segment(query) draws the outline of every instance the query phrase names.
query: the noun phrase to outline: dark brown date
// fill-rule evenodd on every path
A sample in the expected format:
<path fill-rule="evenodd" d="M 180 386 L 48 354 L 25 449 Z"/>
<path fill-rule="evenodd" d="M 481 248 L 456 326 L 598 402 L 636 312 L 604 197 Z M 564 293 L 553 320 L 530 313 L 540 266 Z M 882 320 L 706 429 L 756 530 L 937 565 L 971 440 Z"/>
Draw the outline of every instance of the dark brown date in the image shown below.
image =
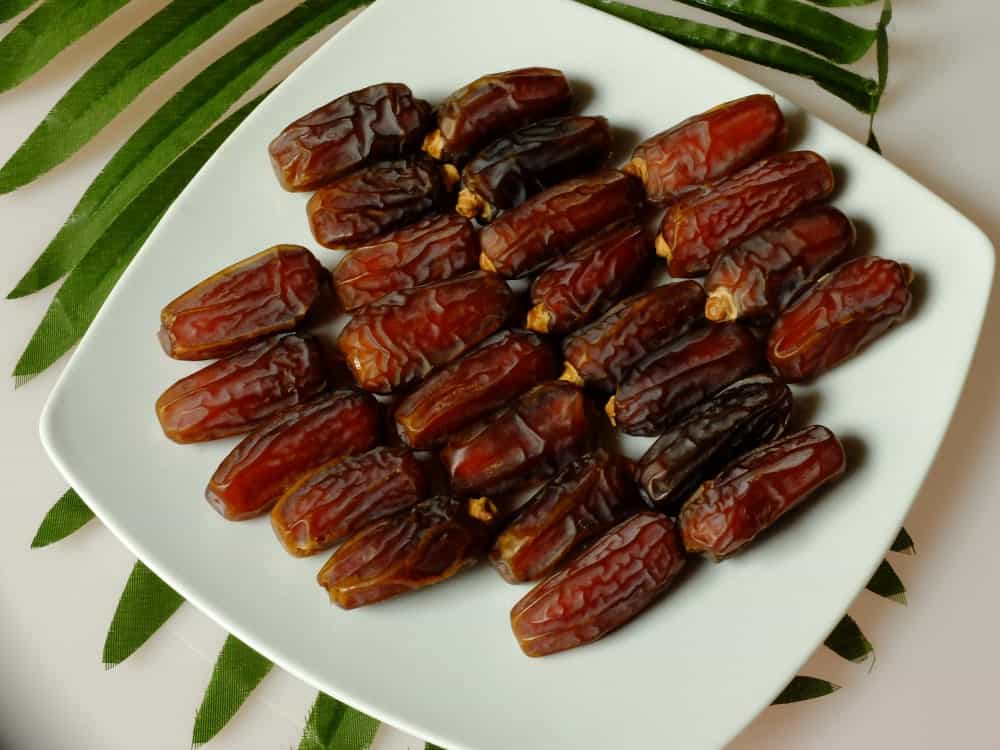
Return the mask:
<path fill-rule="evenodd" d="M 423 149 L 434 158 L 460 164 L 489 142 L 509 131 L 540 119 L 564 113 L 571 103 L 572 95 L 568 82 L 561 71 L 547 68 L 531 67 L 483 76 L 451 94 L 437 109 L 437 129 L 426 136 Z"/>
<path fill-rule="evenodd" d="M 495 541 L 490 556 L 491 563 L 508 582 L 515 583 L 542 579 L 553 572 L 579 548 L 625 518 L 641 510 L 638 492 L 632 477 L 633 466 L 626 458 L 600 450 L 571 464 L 532 497 Z"/>
<path fill-rule="evenodd" d="M 415 221 L 432 211 L 446 209 L 456 180 L 438 164 L 425 158 L 377 163 L 331 182 L 316 192 L 307 204 L 307 212 L 312 232 L 317 242 L 328 248 L 345 249 L 363 245 L 394 229 Z"/>
<path fill-rule="evenodd" d="M 392 292 L 447 279 L 478 268 L 479 250 L 478 236 L 470 223 L 465 219 L 454 214 L 444 214 L 430 217 L 386 235 L 377 242 L 357 248 L 343 258 L 333 272 L 336 294 L 345 310 L 350 311 L 370 303 Z"/>
<path fill-rule="evenodd" d="M 283 188 L 290 191 L 312 190 L 371 161 L 397 158 L 418 149 L 431 122 L 431 107 L 426 101 L 415 98 L 408 87 L 399 83 L 384 83 L 367 87 L 342 96 L 296 120 L 285 128 L 269 145 L 269 154 L 276 174 Z"/>
<path fill-rule="evenodd" d="M 346 610 L 370 604 L 447 580 L 482 557 L 488 550 L 493 519 L 496 509 L 487 498 L 461 499 L 435 496 L 418 504 L 407 511 L 391 516 L 365 528 L 342 544 L 318 573 L 317 580 L 328 592 L 332 602 Z"/>
<path fill-rule="evenodd" d="M 521 204 L 529 197 L 564 180 L 592 171 L 603 164 L 611 153 L 611 134 L 607 119 L 600 117 L 574 116 L 546 119 L 530 124 L 496 140 L 477 154 L 462 170 L 462 187 L 458 195 L 457 212 L 470 218 L 478 217 L 484 221 L 491 221 L 498 211 L 509 209 Z"/>
<path fill-rule="evenodd" d="M 245 437 L 220 464 L 206 490 L 206 500 L 228 520 L 242 520 L 266 512 L 301 475 L 340 456 L 367 451 L 375 447 L 381 436 L 381 408 L 371 395 L 354 390 L 334 392 L 284 411 Z"/>
<path fill-rule="evenodd" d="M 156 413 L 165 435 L 177 443 L 200 442 L 247 432 L 281 411 L 311 398 L 326 388 L 327 380 L 322 353 L 316 341 L 309 336 L 286 333 L 258 343 L 243 351 L 209 365 L 171 385 L 156 401 Z"/>
<path fill-rule="evenodd" d="M 631 161 L 623 170 L 640 178 L 644 183 L 648 200 L 654 203 L 667 203 L 702 184 L 719 179 L 776 150 L 784 134 L 784 118 L 773 96 L 757 94 L 731 101 L 689 118 L 671 128 L 648 139 L 635 148 Z"/>
<path fill-rule="evenodd" d="M 543 656 L 595 641 L 630 621 L 651 604 L 668 588 L 685 564 L 685 555 L 674 522 L 660 514 L 648 511 L 631 517 L 609 531 L 565 568 L 539 583 L 514 606 L 511 612 L 511 626 L 522 650 L 528 656 Z"/>
<path fill-rule="evenodd" d="M 649 436 L 656 435 L 687 411 L 732 383 L 760 369 L 763 358 L 762 348 L 756 337 L 746 328 L 736 323 L 704 327 L 674 341 L 642 361 L 626 376 L 607 405 L 606 411 L 614 426 L 628 434 Z"/>
<path fill-rule="evenodd" d="M 282 495 L 271 512 L 271 523 L 280 541 L 293 556 L 308 556 L 327 549 L 372 523 L 414 505 L 427 497 L 428 481 L 423 466 L 408 450 L 380 447 L 359 455 L 336 459 L 304 475 Z"/>
<path fill-rule="evenodd" d="M 912 280 L 912 272 L 909 266 L 885 259 L 867 256 L 847 262 L 822 278 L 796 301 L 780 316 L 772 329 L 768 343 L 767 356 L 773 370 L 790 383 L 816 377 L 852 356 L 891 327 L 905 318 L 911 305 L 912 297 L 909 287 Z"/>
<path fill-rule="evenodd" d="M 406 444 L 417 450 L 429 449 L 444 442 L 454 431 L 502 406 L 541 382 L 553 378 L 557 373 L 556 359 L 548 343 L 538 336 L 525 331 L 505 330 L 492 336 L 475 349 L 433 374 L 415 390 L 401 401 L 395 412 L 398 433 Z"/>
<path fill-rule="evenodd" d="M 755 318 L 769 319 L 778 313 L 799 291 L 841 260 L 854 244 L 855 232 L 850 220 L 835 207 L 821 206 L 798 214 L 761 231 L 718 256 L 704 282 L 708 296 L 705 311 L 707 319 L 718 322 Z"/>
<path fill-rule="evenodd" d="M 306 248 L 294 245 L 277 245 L 228 267 L 211 276 L 166 305 L 161 312 L 161 327 L 158 336 L 164 351 L 174 359 L 197 360 L 217 358 L 237 352 L 253 342 L 270 335 L 293 330 L 313 308 L 329 278 L 326 271 Z"/>
<path fill-rule="evenodd" d="M 673 514 L 702 482 L 714 476 L 736 457 L 782 434 L 790 417 L 793 400 L 788 386 L 769 375 L 759 375 L 739 381 L 709 400 L 697 406 L 656 440 L 639 461 L 637 479 L 644 496 L 656 509 Z"/>
<path fill-rule="evenodd" d="M 365 390 L 385 394 L 423 378 L 435 367 L 450 362 L 502 327 L 510 311 L 513 299 L 512 291 L 499 276 L 480 271 L 465 276 L 425 286 L 394 292 L 360 310 L 341 332 L 338 343 L 357 384 Z"/>
<path fill-rule="evenodd" d="M 759 161 L 729 177 L 680 199 L 666 211 L 656 242 L 657 253 L 667 259 L 671 275 L 678 277 L 696 276 L 707 272 L 720 253 L 767 226 L 829 196 L 834 189 L 834 176 L 826 160 L 811 151 L 798 151 L 775 155 Z"/>
<path fill-rule="evenodd" d="M 580 243 L 564 256 L 553 262 L 533 283 L 531 289 L 531 300 L 534 306 L 528 313 L 527 327 L 538 332 L 561 335 L 589 322 L 609 304 L 620 300 L 635 283 L 652 255 L 651 245 L 642 226 L 631 220 L 611 227 Z"/>
<path fill-rule="evenodd" d="M 663 285 L 635 295 L 620 302 L 591 324 L 570 334 L 563 342 L 565 365 L 563 379 L 579 384 L 585 384 L 607 392 L 613 391 L 628 371 L 643 358 L 702 323 L 705 295 L 700 285 L 691 280 Z"/>
<path fill-rule="evenodd" d="M 783 439 L 764 445 L 736 460 L 714 479 L 704 483 L 685 504 L 679 517 L 685 547 L 690 553 L 702 553 L 716 562 L 743 547 L 818 488 L 842 474 L 846 464 L 843 447 L 831 431 L 821 426 L 811 426 Z"/>
<path fill-rule="evenodd" d="M 494 495 L 512 491 L 553 476 L 570 462 L 583 455 L 592 447 L 595 417 L 580 387 L 561 381 L 551 381 L 537 386 L 504 409 L 454 435 L 440 454 L 449 475 L 453 492 L 464 495 L 479 493 Z"/>
<path fill-rule="evenodd" d="M 505 213 L 482 230 L 480 236 L 482 252 L 481 265 L 485 270 L 495 271 L 508 278 L 517 278 L 526 275 L 547 264 L 578 242 L 612 223 L 635 216 L 643 200 L 641 184 L 633 178 L 615 170 L 601 170 L 591 175 L 565 181 L 530 198 L 519 206 Z"/>

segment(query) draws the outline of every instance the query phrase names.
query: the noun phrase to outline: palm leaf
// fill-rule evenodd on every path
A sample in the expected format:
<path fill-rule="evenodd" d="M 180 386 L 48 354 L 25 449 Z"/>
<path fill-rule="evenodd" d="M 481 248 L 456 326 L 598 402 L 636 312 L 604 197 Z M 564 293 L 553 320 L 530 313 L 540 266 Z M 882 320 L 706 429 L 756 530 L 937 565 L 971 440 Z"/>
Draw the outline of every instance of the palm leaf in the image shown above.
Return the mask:
<path fill-rule="evenodd" d="M 320 691 L 313 705 L 305 726 L 298 750 L 368 750 L 380 724 L 377 720 L 325 694 Z"/>
<path fill-rule="evenodd" d="M 838 624 L 825 641 L 824 644 L 842 658 L 855 662 L 863 662 L 869 655 L 874 653 L 873 647 L 852 617 L 845 614 Z"/>
<path fill-rule="evenodd" d="M 34 4 L 38 0 L 0 0 L 0 23 L 7 21 L 16 16 Z"/>
<path fill-rule="evenodd" d="M 193 730 L 192 743 L 196 746 L 206 743 L 220 731 L 236 713 L 250 694 L 273 667 L 273 663 L 231 635 L 228 635 L 213 669 L 211 678 L 196 716 Z"/>
<path fill-rule="evenodd" d="M 110 625 L 104 645 L 102 659 L 107 668 L 114 667 L 126 659 L 150 638 L 182 604 L 185 600 L 141 562 L 137 560 L 127 581 Z"/>
<path fill-rule="evenodd" d="M 772 705 L 786 704 L 808 700 L 828 695 L 840 689 L 840 687 L 828 681 L 809 676 L 797 675 L 772 703 Z"/>
<path fill-rule="evenodd" d="M 39 527 L 31 543 L 31 548 L 38 548 L 46 546 L 62 539 L 75 532 L 93 518 L 94 514 L 71 487 L 60 498 L 47 513 Z"/>
<path fill-rule="evenodd" d="M 433 743 L 429 742 L 425 742 L 424 750 L 443 750 L 445 749 Z"/>
<path fill-rule="evenodd" d="M 915 554 L 915 544 L 905 528 L 901 528 L 900 531 L 892 545 L 891 550 L 898 553 L 913 555 Z"/>
<path fill-rule="evenodd" d="M 837 7 L 860 6 L 868 5 L 877 2 L 877 0 L 810 0 L 812 3 L 826 7 Z"/>
<path fill-rule="evenodd" d="M 866 587 L 869 591 L 904 605 L 907 603 L 905 586 L 887 560 L 883 560 Z"/>

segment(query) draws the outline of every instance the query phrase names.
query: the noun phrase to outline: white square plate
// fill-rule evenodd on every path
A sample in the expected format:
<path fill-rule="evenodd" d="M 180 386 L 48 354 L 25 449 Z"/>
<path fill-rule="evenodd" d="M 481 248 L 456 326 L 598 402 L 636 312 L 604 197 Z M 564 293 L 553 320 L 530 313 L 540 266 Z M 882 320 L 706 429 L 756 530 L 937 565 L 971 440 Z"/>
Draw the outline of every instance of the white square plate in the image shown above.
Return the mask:
<path fill-rule="evenodd" d="M 202 498 L 206 480 L 236 440 L 193 446 L 174 446 L 160 433 L 152 404 L 163 388 L 200 365 L 167 360 L 154 338 L 161 305 L 222 266 L 276 243 L 299 243 L 315 248 L 304 217 L 306 197 L 281 191 L 269 167 L 265 145 L 289 120 L 347 91 L 382 80 L 407 82 L 419 96 L 435 101 L 485 72 L 536 64 L 561 68 L 587 93 L 586 112 L 606 114 L 624 134 L 616 157 L 623 158 L 639 134 L 645 136 L 717 103 L 761 90 L 759 86 L 695 53 L 569 0 L 438 0 L 379 0 L 296 71 L 231 137 L 171 208 L 111 295 L 52 393 L 41 422 L 42 439 L 56 464 L 104 523 L 159 575 L 237 636 L 303 680 L 395 725 L 454 749 L 499 750 L 675 747 L 690 750 L 721 747 L 767 705 L 835 624 L 889 546 L 934 456 L 960 392 L 976 341 L 993 274 L 993 248 L 977 228 L 895 167 L 833 128 L 782 101 L 786 113 L 797 113 L 798 145 L 827 155 L 844 179 L 835 202 L 863 228 L 864 250 L 912 263 L 921 281 L 912 319 L 808 390 L 811 418 L 854 440 L 853 466 L 844 480 L 748 552 L 717 566 L 702 565 L 635 623 L 595 645 L 537 661 L 522 656 L 509 630 L 508 611 L 525 589 L 511 587 L 485 566 L 423 592 L 350 613 L 331 607 L 313 577 L 324 558 L 292 559 L 275 540 L 266 518 L 240 524 L 223 521 Z M 340 254 L 317 248 L 329 266 Z"/>

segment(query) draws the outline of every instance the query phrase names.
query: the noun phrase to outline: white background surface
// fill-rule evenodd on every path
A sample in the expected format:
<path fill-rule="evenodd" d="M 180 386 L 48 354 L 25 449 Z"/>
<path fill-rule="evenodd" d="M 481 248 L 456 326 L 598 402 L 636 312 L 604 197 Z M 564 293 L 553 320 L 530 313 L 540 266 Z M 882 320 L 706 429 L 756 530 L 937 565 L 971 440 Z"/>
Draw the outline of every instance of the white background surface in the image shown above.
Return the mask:
<path fill-rule="evenodd" d="M 737 748 L 926 747 L 1000 748 L 993 722 L 994 673 L 1000 664 L 994 639 L 998 607 L 990 575 L 1000 560 L 993 537 L 1000 524 L 995 485 L 1000 476 L 989 447 L 1000 428 L 994 373 L 1000 353 L 996 340 L 997 312 L 991 308 L 969 383 L 942 452 L 906 524 L 920 550 L 917 558 L 891 557 L 910 592 L 906 609 L 863 592 L 850 610 L 875 645 L 878 660 L 871 672 L 821 649 L 801 671 L 841 683 L 845 689 L 820 701 L 766 710 L 733 746 Z M 34 552 L 27 547 L 41 517 L 65 488 L 37 441 L 37 416 L 59 369 L 59 364 L 20 390 L 0 389 L 0 456 L 7 513 L 0 531 L 0 660 L 0 748 L 169 748 L 189 746 L 191 723 L 224 633 L 190 606 L 183 607 L 139 653 L 110 673 L 99 662 L 107 625 L 132 564 L 132 557 L 96 522 L 56 546 Z M 1000 160 L 994 140 L 1000 108 L 993 93 L 1000 57 L 993 40 L 1000 12 L 986 2 L 954 4 L 933 0 L 899 0 L 893 25 L 890 87 L 877 128 L 886 155 L 966 213 L 1000 245 L 1000 220 L 993 212 Z M 267 0 L 162 79 L 72 160 L 18 193 L 0 197 L 0 286 L 8 290 L 50 238 L 93 176 L 128 134 L 169 95 L 217 55 L 293 5 L 292 0 Z M 137 0 L 27 84 L 0 97 L 0 160 L 7 157 L 83 69 L 128 30 L 166 3 Z M 211 743 L 213 748 L 282 748 L 295 745 L 315 691 L 276 670 L 262 683 L 236 719 Z M 813 85 L 744 64 L 733 65 L 859 138 L 864 138 L 865 118 Z M 1 302 L 0 371 L 9 372 L 51 297 L 51 290 L 23 300 Z M 422 744 L 383 728 L 375 746 L 397 750 Z M 268 77 L 275 81 L 323 40 L 317 38 Z M 867 7 L 850 14 L 872 23 L 878 10 Z M 643 5 L 678 12 L 667 0 L 647 0 Z M 942 247 L 960 263 L 961 249 Z"/>

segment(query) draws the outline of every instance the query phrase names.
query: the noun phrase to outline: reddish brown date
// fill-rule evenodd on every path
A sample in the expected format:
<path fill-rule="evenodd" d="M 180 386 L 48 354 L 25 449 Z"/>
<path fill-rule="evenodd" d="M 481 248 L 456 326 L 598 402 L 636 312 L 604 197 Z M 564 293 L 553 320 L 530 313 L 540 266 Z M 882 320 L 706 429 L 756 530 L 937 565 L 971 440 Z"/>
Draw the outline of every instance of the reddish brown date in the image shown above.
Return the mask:
<path fill-rule="evenodd" d="M 312 190 L 371 161 L 397 158 L 418 149 L 431 122 L 431 108 L 426 101 L 415 98 L 408 87 L 399 83 L 384 83 L 367 87 L 342 96 L 296 120 L 285 128 L 269 145 L 269 154 L 276 174 L 283 188 L 290 191 Z"/>
<path fill-rule="evenodd" d="M 531 67 L 483 76 L 451 94 L 437 109 L 437 129 L 426 136 L 423 149 L 434 158 L 455 163 L 462 163 L 489 142 L 509 131 L 540 119 L 564 113 L 571 103 L 572 95 L 568 82 L 561 71 L 547 68 Z"/>
<path fill-rule="evenodd" d="M 454 214 L 443 214 L 430 217 L 386 235 L 378 241 L 355 249 L 343 258 L 333 272 L 336 295 L 345 310 L 351 311 L 377 300 L 389 293 L 451 278 L 478 268 L 479 248 L 478 237 L 470 222 Z"/>
<path fill-rule="evenodd" d="M 782 434 L 790 417 L 793 400 L 788 386 L 769 375 L 758 375 L 735 383 L 710 400 L 697 406 L 656 440 L 638 462 L 637 479 L 644 496 L 656 509 L 673 514 L 702 482 L 714 476 L 736 457 Z"/>
<path fill-rule="evenodd" d="M 625 458 L 600 450 L 571 464 L 532 497 L 495 541 L 490 556 L 491 563 L 508 582 L 515 583 L 542 579 L 553 572 L 579 548 L 625 518 L 641 510 L 638 492 L 632 477 L 633 464 Z"/>
<path fill-rule="evenodd" d="M 854 244 L 855 234 L 853 226 L 845 215 L 833 207 L 821 206 L 801 213 L 763 230 L 722 254 L 716 259 L 704 283 L 709 296 L 704 313 L 708 319 L 717 322 L 756 318 L 768 319 L 776 315 L 796 293 L 840 261 Z"/>
<path fill-rule="evenodd" d="M 171 385 L 156 401 L 156 413 L 165 435 L 177 443 L 199 442 L 247 432 L 281 411 L 309 399 L 326 388 L 327 380 L 322 353 L 313 337 L 286 333 L 258 343 L 243 351 L 211 364 Z"/>
<path fill-rule="evenodd" d="M 609 304 L 620 300 L 635 284 L 652 254 L 651 245 L 642 226 L 631 220 L 611 227 L 580 243 L 566 255 L 553 262 L 533 283 L 531 289 L 531 300 L 534 306 L 528 313 L 527 328 L 543 333 L 562 335 L 592 320 Z"/>
<path fill-rule="evenodd" d="M 342 544 L 318 573 L 317 580 L 328 592 L 331 601 L 346 610 L 367 605 L 444 581 L 479 560 L 488 550 L 495 507 L 486 497 L 472 500 L 446 497 L 435 497 L 422 502 L 405 512 L 391 516 L 365 528 Z"/>
<path fill-rule="evenodd" d="M 495 271 L 509 278 L 521 277 L 545 265 L 580 241 L 612 223 L 634 216 L 643 200 L 641 184 L 633 178 L 615 170 L 601 170 L 591 175 L 569 180 L 539 193 L 501 216 L 481 231 L 480 240 L 482 250 L 481 265 L 485 270 Z"/>
<path fill-rule="evenodd" d="M 762 348 L 754 335 L 740 324 L 733 323 L 705 327 L 676 340 L 639 363 L 619 385 L 606 407 L 607 414 L 615 426 L 628 434 L 650 436 L 658 434 L 673 421 L 690 409 L 734 382 L 760 369 L 763 358 Z"/>
<path fill-rule="evenodd" d="M 912 272 L 909 266 L 890 260 L 868 256 L 849 261 L 823 277 L 780 316 L 772 329 L 768 343 L 767 356 L 773 370 L 790 383 L 816 377 L 852 356 L 891 327 L 905 318 L 911 305 L 912 297 L 909 287 L 912 280 Z"/>
<path fill-rule="evenodd" d="M 511 612 L 511 626 L 522 650 L 528 656 L 543 656 L 593 642 L 628 622 L 654 602 L 671 584 L 685 564 L 685 554 L 673 522 L 662 514 L 646 511 L 620 523 L 565 568 L 538 584 L 515 605 Z"/>
<path fill-rule="evenodd" d="M 430 212 L 447 208 L 454 181 L 439 164 L 425 158 L 381 162 L 335 180 L 317 191 L 307 203 L 307 214 L 312 232 L 317 242 L 328 248 L 337 249 L 353 248 L 367 243 L 390 231 L 417 220 Z"/>
<path fill-rule="evenodd" d="M 700 285 L 692 281 L 683 281 L 660 286 L 633 296 L 620 302 L 591 324 L 570 334 L 563 342 L 565 365 L 563 379 L 579 384 L 585 384 L 607 392 L 612 392 L 627 372 L 644 357 L 684 334 L 702 322 L 705 295 Z"/>
<path fill-rule="evenodd" d="M 678 277 L 696 276 L 707 272 L 720 253 L 763 228 L 829 196 L 834 189 L 834 176 L 828 163 L 820 156 L 808 150 L 778 154 L 759 161 L 725 179 L 682 198 L 666 211 L 656 242 L 657 253 L 667 259 L 671 275 Z"/>
<path fill-rule="evenodd" d="M 414 505 L 427 497 L 428 479 L 422 464 L 408 450 L 380 447 L 359 455 L 336 459 L 303 476 L 283 494 L 271 512 L 271 523 L 280 541 L 293 556 L 308 556 L 327 549 L 372 523 Z"/>
<path fill-rule="evenodd" d="M 815 490 L 843 473 L 846 463 L 843 447 L 831 431 L 821 426 L 813 426 L 758 448 L 732 463 L 715 479 L 705 482 L 683 507 L 679 517 L 685 547 L 690 553 L 701 553 L 717 561 L 742 548 Z"/>
<path fill-rule="evenodd" d="M 595 417 L 580 388 L 562 381 L 551 381 L 534 387 L 509 406 L 487 418 L 466 428 L 452 437 L 440 454 L 449 475 L 453 491 L 463 495 L 478 493 L 494 495 L 516 490 L 539 480 L 550 478 L 572 461 L 586 453 L 592 447 Z"/>
<path fill-rule="evenodd" d="M 725 177 L 774 151 L 784 135 L 784 118 L 773 97 L 769 95 L 752 95 L 714 107 L 703 113 L 689 118 L 671 128 L 648 139 L 635 148 L 631 161 L 623 170 L 640 178 L 644 183 L 648 200 L 654 203 L 668 203 L 699 185 Z"/>
<path fill-rule="evenodd" d="M 489 221 L 501 210 L 509 209 L 521 204 L 529 197 L 564 180 L 592 171 L 603 164 L 611 153 L 611 134 L 608 122 L 604 117 L 573 116 L 547 119 L 530 124 L 496 140 L 477 154 L 462 170 L 462 187 L 458 195 L 457 210 L 462 215 Z"/>
<path fill-rule="evenodd" d="M 365 390 L 385 394 L 421 379 L 437 366 L 450 362 L 502 327 L 510 311 L 514 295 L 501 277 L 480 271 L 455 279 L 392 293 L 360 310 L 341 332 L 338 343 L 357 384 Z"/>
<path fill-rule="evenodd" d="M 401 401 L 395 412 L 397 431 L 406 444 L 417 450 L 429 449 L 444 442 L 454 431 L 504 405 L 539 383 L 552 378 L 557 374 L 556 358 L 549 344 L 537 335 L 523 331 L 505 330 L 496 334 L 462 357 L 433 374 L 415 390 Z"/>
<path fill-rule="evenodd" d="M 158 335 L 164 351 L 174 359 L 199 360 L 222 357 L 240 350 L 253 342 L 270 335 L 293 330 L 313 308 L 328 280 L 327 272 L 307 249 L 294 245 L 277 245 L 218 272 L 170 302 L 161 312 L 161 328 Z"/>
<path fill-rule="evenodd" d="M 284 411 L 245 437 L 220 464 L 206 490 L 206 500 L 228 520 L 242 520 L 266 512 L 301 475 L 340 456 L 367 451 L 375 447 L 381 436 L 381 408 L 371 395 L 358 391 L 346 390 L 335 392 Z"/>

